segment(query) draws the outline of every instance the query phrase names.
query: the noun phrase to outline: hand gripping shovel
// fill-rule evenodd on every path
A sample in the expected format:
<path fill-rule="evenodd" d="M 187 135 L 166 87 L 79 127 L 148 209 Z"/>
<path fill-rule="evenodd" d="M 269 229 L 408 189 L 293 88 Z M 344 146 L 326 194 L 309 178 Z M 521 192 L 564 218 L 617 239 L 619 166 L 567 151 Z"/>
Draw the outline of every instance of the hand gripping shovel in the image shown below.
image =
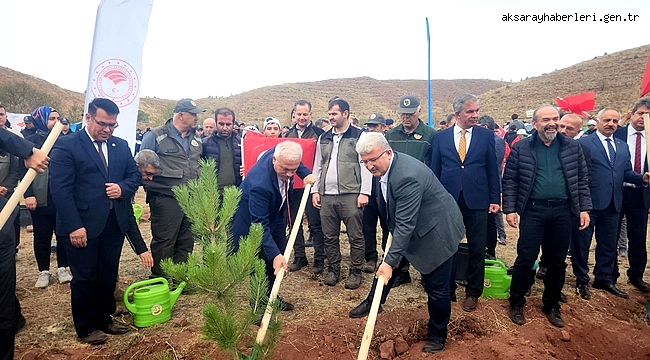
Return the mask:
<path fill-rule="evenodd" d="M 14 192 L 0 213 L 0 228 L 2 228 L 17 205 L 27 189 L 34 179 L 36 175 L 36 171 L 30 168 L 25 175 L 18 186 L 16 187 Z M 48 155 L 61 131 L 64 126 L 59 122 L 57 122 L 51 131 L 41 149 L 43 151 Z"/>
<path fill-rule="evenodd" d="M 357 360 L 365 360 L 367 357 L 373 334 L 376 320 L 383 290 L 385 280 L 384 275 L 380 275 L 377 282 L 371 306 L 363 336 Z M 392 234 L 389 233 L 385 249 L 384 256 L 385 257 L 389 250 L 392 242 Z"/>

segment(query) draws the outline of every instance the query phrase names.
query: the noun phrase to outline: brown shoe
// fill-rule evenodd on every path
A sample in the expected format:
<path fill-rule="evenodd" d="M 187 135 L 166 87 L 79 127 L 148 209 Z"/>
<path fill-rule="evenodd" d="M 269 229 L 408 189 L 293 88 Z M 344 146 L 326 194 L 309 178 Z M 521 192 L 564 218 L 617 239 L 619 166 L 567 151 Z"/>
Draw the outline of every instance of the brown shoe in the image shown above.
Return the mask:
<path fill-rule="evenodd" d="M 478 298 L 475 297 L 470 295 L 467 295 L 465 300 L 462 306 L 462 310 L 469 312 L 471 312 L 475 310 L 478 304 Z"/>
<path fill-rule="evenodd" d="M 124 334 L 128 332 L 129 332 L 129 330 L 128 326 L 117 324 L 112 323 L 107 326 L 104 330 L 105 334 L 120 335 Z"/>
<path fill-rule="evenodd" d="M 105 343 L 108 338 L 108 336 L 103 332 L 99 330 L 95 330 L 90 333 L 90 334 L 86 336 L 81 338 L 81 341 L 87 343 L 91 345 L 99 345 Z"/>

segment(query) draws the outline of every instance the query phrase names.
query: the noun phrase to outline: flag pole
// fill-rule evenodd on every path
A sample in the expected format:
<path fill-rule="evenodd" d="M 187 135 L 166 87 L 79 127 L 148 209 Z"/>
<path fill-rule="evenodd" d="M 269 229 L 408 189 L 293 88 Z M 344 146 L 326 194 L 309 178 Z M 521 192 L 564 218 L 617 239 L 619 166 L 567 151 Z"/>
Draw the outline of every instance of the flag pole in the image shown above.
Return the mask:
<path fill-rule="evenodd" d="M 428 17 L 425 18 L 426 22 L 427 37 L 428 55 L 428 74 L 427 78 L 428 98 L 428 125 L 433 128 L 432 111 L 431 85 L 431 59 L 430 52 L 431 54 L 430 45 L 430 35 Z"/>

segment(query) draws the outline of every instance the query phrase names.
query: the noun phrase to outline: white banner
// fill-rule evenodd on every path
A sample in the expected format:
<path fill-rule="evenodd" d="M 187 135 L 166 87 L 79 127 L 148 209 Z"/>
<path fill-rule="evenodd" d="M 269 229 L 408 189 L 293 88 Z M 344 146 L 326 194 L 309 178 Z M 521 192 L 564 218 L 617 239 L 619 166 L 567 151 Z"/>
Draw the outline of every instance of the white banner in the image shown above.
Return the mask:
<path fill-rule="evenodd" d="M 119 127 L 115 129 L 114 135 L 127 140 L 132 152 L 135 148 L 136 125 L 139 105 L 143 47 L 148 28 L 148 24 L 154 0 L 102 0 L 98 7 L 89 72 L 88 84 L 86 93 L 85 114 L 87 111 L 89 102 L 96 97 L 108 98 L 115 102 L 120 108 L 118 119 Z"/>

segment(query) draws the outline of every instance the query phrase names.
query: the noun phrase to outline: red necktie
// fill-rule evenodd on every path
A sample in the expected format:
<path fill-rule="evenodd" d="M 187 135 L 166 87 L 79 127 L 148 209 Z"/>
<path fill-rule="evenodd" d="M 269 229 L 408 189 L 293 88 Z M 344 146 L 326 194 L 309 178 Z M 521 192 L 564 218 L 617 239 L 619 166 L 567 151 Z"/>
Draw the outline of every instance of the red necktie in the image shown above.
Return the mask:
<path fill-rule="evenodd" d="M 285 195 L 285 200 L 287 207 L 287 220 L 289 228 L 290 230 L 292 227 L 291 217 L 290 213 L 289 196 L 289 180 L 285 180 L 287 181 L 284 181 Z"/>
<path fill-rule="evenodd" d="M 641 132 L 636 132 L 635 156 L 634 163 L 634 170 L 635 172 L 640 174 L 641 172 L 641 146 L 642 136 Z"/>

